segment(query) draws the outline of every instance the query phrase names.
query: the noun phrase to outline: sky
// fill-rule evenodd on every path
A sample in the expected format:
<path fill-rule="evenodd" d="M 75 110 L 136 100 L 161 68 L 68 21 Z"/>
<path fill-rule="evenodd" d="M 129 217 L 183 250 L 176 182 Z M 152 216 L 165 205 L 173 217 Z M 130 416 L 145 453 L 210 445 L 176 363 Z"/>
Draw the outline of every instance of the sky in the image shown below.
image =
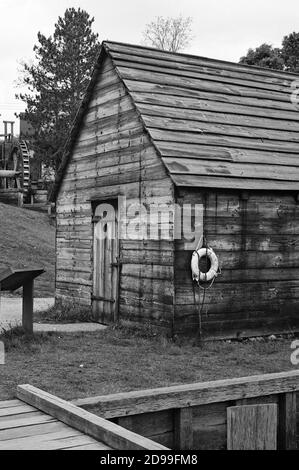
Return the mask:
<path fill-rule="evenodd" d="M 0 133 L 2 133 L 2 119 L 15 119 L 14 112 L 21 112 L 25 106 L 14 98 L 18 90 L 16 83 L 20 74 L 20 62 L 34 59 L 33 47 L 36 42 L 38 30 L 47 36 L 53 34 L 55 23 L 68 7 L 81 7 L 95 18 L 94 30 L 99 33 L 99 40 L 111 40 L 135 44 L 141 44 L 144 26 L 158 16 L 190 16 L 193 20 L 193 42 L 184 52 L 223 60 L 236 61 L 251 47 L 256 47 L 265 42 L 280 47 L 283 36 L 295 31 L 299 31 L 299 0 L 151 0 L 68 0 L 0 0 Z"/>

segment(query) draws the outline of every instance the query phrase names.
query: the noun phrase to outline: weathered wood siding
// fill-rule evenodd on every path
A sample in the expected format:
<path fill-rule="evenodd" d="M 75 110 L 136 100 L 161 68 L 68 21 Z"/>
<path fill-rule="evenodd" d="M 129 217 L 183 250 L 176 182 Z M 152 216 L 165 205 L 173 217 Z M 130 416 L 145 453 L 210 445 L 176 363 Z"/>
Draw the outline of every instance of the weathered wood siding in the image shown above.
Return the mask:
<path fill-rule="evenodd" d="M 147 204 L 160 197 L 169 205 L 173 200 L 173 189 L 171 181 L 167 176 L 162 162 L 158 157 L 139 119 L 131 99 L 115 71 L 110 58 L 106 57 L 100 69 L 94 90 L 62 183 L 57 202 L 57 259 L 56 298 L 91 305 L 92 283 L 92 256 L 93 236 L 91 199 L 126 196 L 128 205 L 132 200 Z M 135 322 L 150 322 L 156 325 L 170 327 L 173 319 L 173 267 L 174 251 L 172 242 L 120 240 L 120 277 L 119 310 L 120 318 Z"/>
<path fill-rule="evenodd" d="M 178 197 L 179 203 L 202 203 L 204 207 L 204 230 L 208 243 L 214 250 L 219 258 L 222 274 L 218 277 L 210 290 L 206 290 L 205 299 L 202 315 L 203 331 L 212 335 L 220 335 L 228 331 L 243 332 L 249 329 L 276 331 L 288 329 L 295 325 L 299 326 L 299 270 L 298 266 L 299 256 L 299 207 L 294 194 L 251 192 L 212 190 L 201 191 L 180 189 Z M 194 305 L 194 292 L 191 277 L 190 263 L 192 252 L 185 251 L 181 244 L 177 242 L 175 258 L 175 331 L 195 331 L 198 324 L 198 307 Z M 202 302 L 204 291 L 195 289 L 198 303 L 198 291 Z"/>

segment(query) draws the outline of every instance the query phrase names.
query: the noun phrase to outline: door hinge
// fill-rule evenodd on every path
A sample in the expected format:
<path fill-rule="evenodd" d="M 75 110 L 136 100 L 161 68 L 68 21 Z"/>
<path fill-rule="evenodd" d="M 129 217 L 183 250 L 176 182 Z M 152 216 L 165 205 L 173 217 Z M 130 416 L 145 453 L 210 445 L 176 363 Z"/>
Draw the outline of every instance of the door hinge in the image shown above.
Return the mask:
<path fill-rule="evenodd" d="M 101 296 L 96 296 L 92 295 L 91 298 L 92 301 L 106 301 L 111 303 L 115 303 L 115 300 L 106 298 Z"/>
<path fill-rule="evenodd" d="M 120 267 L 118 266 L 122 265 L 122 261 L 118 259 L 117 260 L 116 262 L 112 262 L 111 265 L 113 267 Z"/>

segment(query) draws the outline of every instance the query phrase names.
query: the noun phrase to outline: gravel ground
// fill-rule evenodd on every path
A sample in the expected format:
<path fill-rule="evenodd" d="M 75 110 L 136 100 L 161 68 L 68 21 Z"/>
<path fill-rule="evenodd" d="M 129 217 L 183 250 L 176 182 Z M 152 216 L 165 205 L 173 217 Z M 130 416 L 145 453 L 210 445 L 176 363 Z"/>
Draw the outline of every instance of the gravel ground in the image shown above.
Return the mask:
<path fill-rule="evenodd" d="M 0 329 L 4 328 L 4 329 L 21 324 L 22 310 L 22 298 L 0 297 Z M 105 326 L 97 323 L 84 323 L 62 324 L 46 324 L 34 323 L 34 331 L 53 332 L 69 332 L 92 331 L 104 330 Z M 54 305 L 54 298 L 36 298 L 34 301 L 34 311 L 39 311 L 46 310 Z"/>

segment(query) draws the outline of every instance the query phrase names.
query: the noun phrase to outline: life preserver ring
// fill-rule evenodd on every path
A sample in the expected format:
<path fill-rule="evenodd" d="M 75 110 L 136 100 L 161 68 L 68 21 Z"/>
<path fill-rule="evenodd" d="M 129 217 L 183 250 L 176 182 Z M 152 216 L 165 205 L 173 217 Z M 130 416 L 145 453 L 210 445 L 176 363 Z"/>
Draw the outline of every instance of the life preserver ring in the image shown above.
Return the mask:
<path fill-rule="evenodd" d="M 219 273 L 219 262 L 217 257 L 214 251 L 210 248 L 202 248 L 193 252 L 191 262 L 192 277 L 194 281 L 199 282 L 199 281 L 206 282 L 212 281 Z M 199 266 L 199 261 L 204 255 L 208 257 L 211 265 L 209 271 L 205 273 L 200 271 Z"/>

